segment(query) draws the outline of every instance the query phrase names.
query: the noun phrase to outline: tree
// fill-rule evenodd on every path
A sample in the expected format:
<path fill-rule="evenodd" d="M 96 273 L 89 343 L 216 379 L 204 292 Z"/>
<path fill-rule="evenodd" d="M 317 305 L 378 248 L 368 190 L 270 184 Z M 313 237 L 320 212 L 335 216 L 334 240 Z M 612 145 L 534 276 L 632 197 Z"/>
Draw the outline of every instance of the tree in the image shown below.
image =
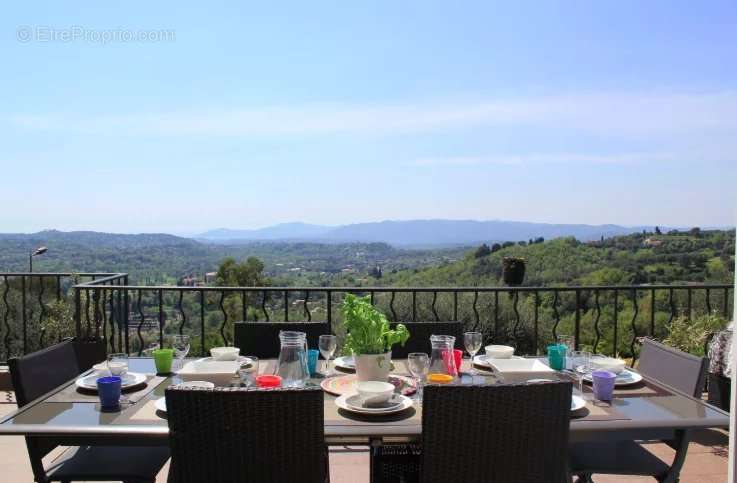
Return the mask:
<path fill-rule="evenodd" d="M 502 247 L 501 244 L 497 243 L 494 243 L 491 248 L 491 252 L 493 253 L 498 251 L 501 250 Z"/>
<path fill-rule="evenodd" d="M 382 272 L 381 267 L 377 265 L 372 268 L 369 272 L 369 274 L 371 277 L 379 279 L 382 278 Z"/>
<path fill-rule="evenodd" d="M 263 275 L 264 265 L 257 257 L 249 257 L 243 262 L 238 262 L 232 257 L 227 257 L 221 262 L 217 272 L 216 281 L 216 286 L 233 286 L 248 287 L 253 286 L 257 287 L 270 285 L 270 281 Z"/>
<path fill-rule="evenodd" d="M 509 241 L 502 243 L 502 248 L 507 248 L 515 245 L 515 243 L 510 241 Z"/>
<path fill-rule="evenodd" d="M 484 243 L 475 250 L 474 257 L 477 258 L 482 258 L 487 256 L 491 254 L 493 252 L 492 251 L 488 245 Z"/>
<path fill-rule="evenodd" d="M 662 233 L 658 225 L 657 227 L 656 225 L 655 230 L 655 234 L 657 235 L 661 235 Z"/>

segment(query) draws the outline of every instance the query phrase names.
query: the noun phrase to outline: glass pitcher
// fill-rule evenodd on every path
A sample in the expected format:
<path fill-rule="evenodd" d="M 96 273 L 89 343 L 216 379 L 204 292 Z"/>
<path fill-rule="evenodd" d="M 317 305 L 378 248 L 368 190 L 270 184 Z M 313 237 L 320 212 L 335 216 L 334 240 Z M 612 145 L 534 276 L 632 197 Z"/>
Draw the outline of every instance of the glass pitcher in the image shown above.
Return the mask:
<path fill-rule="evenodd" d="M 309 373 L 307 359 L 307 348 L 306 333 L 293 331 L 280 331 L 279 335 L 281 346 L 275 374 L 281 377 L 281 383 L 283 387 L 303 387 L 309 378 Z"/>
<path fill-rule="evenodd" d="M 437 379 L 437 382 L 444 382 L 446 378 L 441 377 L 444 375 L 452 378 L 446 382 L 450 382 L 458 376 L 458 369 L 456 366 L 453 351 L 455 347 L 455 337 L 446 335 L 433 335 L 430 337 L 431 347 L 430 367 L 428 376 L 429 380 Z M 430 377 L 434 374 L 439 377 Z"/>

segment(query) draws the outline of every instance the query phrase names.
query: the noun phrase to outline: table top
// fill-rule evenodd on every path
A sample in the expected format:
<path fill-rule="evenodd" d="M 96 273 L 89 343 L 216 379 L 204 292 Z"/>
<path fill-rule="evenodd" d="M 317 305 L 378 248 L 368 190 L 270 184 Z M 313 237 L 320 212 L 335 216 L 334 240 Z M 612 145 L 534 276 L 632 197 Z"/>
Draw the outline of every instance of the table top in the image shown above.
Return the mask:
<path fill-rule="evenodd" d="M 169 434 L 166 420 L 150 409 L 154 400 L 163 397 L 167 386 L 181 382 L 178 376 L 174 375 L 166 379 L 138 401 L 119 412 L 102 412 L 97 402 L 54 402 L 52 395 L 74 384 L 74 380 L 0 420 L 0 434 L 29 435 L 51 435 L 75 439 L 92 438 L 96 441 L 107 439 L 165 440 Z M 571 440 L 581 440 L 618 437 L 625 439 L 666 436 L 675 429 L 729 427 L 729 415 L 701 401 L 650 380 L 648 385 L 656 389 L 657 395 L 616 397 L 612 402 L 611 409 L 623 417 L 599 419 L 584 417 L 571 419 Z M 378 417 L 354 415 L 338 409 L 334 402 L 335 396 L 325 393 L 325 435 L 328 443 L 343 444 L 360 444 L 373 439 L 386 439 L 412 440 L 420 437 L 422 409 L 416 402 L 413 408 L 396 415 Z M 145 358 L 130 358 L 129 371 L 149 374 L 155 373 L 153 360 Z M 463 383 L 494 383 L 496 377 L 490 375 L 474 377 L 464 375 Z M 274 368 L 275 360 L 261 360 L 261 372 L 268 372 Z M 395 374 L 407 374 L 404 360 L 395 361 Z M 557 372 L 553 377 L 560 378 L 569 377 Z M 469 361 L 464 361 L 463 370 L 468 369 Z M 314 383 L 319 384 L 320 379 L 312 379 Z M 510 377 L 505 375 L 505 381 L 509 382 Z"/>

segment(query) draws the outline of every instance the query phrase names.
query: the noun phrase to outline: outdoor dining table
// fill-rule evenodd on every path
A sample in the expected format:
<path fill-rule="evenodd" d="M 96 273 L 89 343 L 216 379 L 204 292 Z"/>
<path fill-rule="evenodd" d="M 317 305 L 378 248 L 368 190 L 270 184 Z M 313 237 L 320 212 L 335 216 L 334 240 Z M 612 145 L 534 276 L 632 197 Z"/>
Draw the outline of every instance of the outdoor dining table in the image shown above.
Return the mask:
<path fill-rule="evenodd" d="M 181 382 L 177 375 L 167 377 L 150 379 L 148 391 L 142 391 L 118 412 L 102 412 L 96 398 L 79 398 L 74 395 L 74 381 L 70 381 L 18 410 L 0 419 L 0 435 L 50 436 L 63 445 L 168 445 L 168 427 L 164 414 L 155 410 L 154 401 L 163 397 L 167 386 Z M 702 401 L 646 378 L 640 389 L 618 392 L 608 407 L 594 406 L 590 392 L 585 393 L 587 407 L 582 414 L 571 418 L 570 441 L 583 441 L 625 439 L 670 439 L 677 429 L 727 428 L 730 424 L 728 414 Z M 387 416 L 363 416 L 339 410 L 334 402 L 335 396 L 325 393 L 324 419 L 326 445 L 357 445 L 412 442 L 421 438 L 422 407 L 418 404 L 403 412 Z M 155 371 L 152 358 L 130 358 L 129 371 L 153 375 Z M 497 383 L 498 377 L 491 373 L 481 376 L 468 376 L 469 362 L 464 360 L 462 383 Z M 261 360 L 261 373 L 273 371 L 276 360 Z M 405 360 L 396 360 L 394 373 L 408 374 Z M 554 373 L 553 378 L 571 378 L 567 373 Z M 522 376 L 512 378 L 504 376 L 506 383 L 516 379 L 525 380 Z M 319 385 L 320 379 L 316 378 L 310 381 Z"/>

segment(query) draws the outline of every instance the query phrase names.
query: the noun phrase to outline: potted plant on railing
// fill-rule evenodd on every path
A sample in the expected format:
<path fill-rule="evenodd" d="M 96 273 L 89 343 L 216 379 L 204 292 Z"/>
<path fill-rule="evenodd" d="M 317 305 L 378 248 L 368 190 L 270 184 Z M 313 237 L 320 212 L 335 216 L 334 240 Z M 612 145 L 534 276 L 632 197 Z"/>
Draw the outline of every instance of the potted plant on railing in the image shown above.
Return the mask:
<path fill-rule="evenodd" d="M 408 339 L 410 335 L 406 327 L 402 324 L 397 324 L 395 329 L 391 329 L 386 316 L 370 303 L 370 296 L 358 297 L 352 294 L 346 294 L 342 307 L 343 323 L 347 331 L 344 347 L 344 351 L 354 356 L 357 377 L 359 381 L 375 380 L 386 381 L 390 370 L 391 362 L 391 349 L 393 345 L 399 343 L 403 345 Z"/>
<path fill-rule="evenodd" d="M 518 286 L 522 284 L 524 280 L 526 264 L 525 263 L 525 259 L 513 257 L 504 257 L 502 261 L 502 277 L 505 284 L 509 286 Z"/>

